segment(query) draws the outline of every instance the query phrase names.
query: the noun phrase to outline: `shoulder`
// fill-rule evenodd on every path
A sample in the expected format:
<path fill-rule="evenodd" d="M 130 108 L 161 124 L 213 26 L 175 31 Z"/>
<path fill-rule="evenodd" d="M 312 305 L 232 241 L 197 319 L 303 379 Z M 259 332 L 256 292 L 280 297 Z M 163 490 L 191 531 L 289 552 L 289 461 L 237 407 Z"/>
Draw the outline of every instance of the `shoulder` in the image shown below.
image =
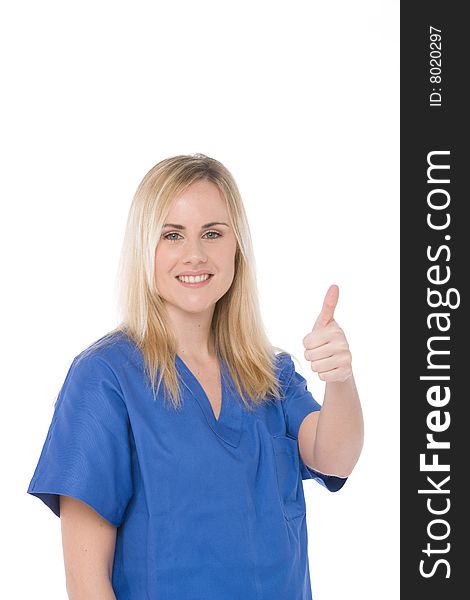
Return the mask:
<path fill-rule="evenodd" d="M 115 375 L 130 362 L 138 357 L 139 351 L 137 347 L 124 332 L 119 331 L 108 334 L 99 338 L 88 346 L 73 358 L 72 367 L 80 372 L 95 371 L 107 371 L 114 372 Z"/>
<path fill-rule="evenodd" d="M 275 366 L 276 374 L 278 378 L 280 383 L 287 386 L 292 378 L 294 374 L 295 370 L 295 366 L 292 357 L 289 353 L 283 351 L 275 354 Z"/>
<path fill-rule="evenodd" d="M 69 367 L 64 381 L 56 401 L 56 407 L 68 412 L 90 410 L 96 416 L 101 410 L 105 418 L 110 409 L 121 411 L 124 417 L 126 401 L 123 392 L 121 376 L 122 371 L 129 359 L 130 344 L 120 336 L 113 335 L 100 338 L 91 344 L 74 357 Z"/>
<path fill-rule="evenodd" d="M 95 393 L 100 390 L 104 393 L 112 393 L 122 396 L 121 381 L 122 373 L 135 358 L 137 348 L 126 335 L 120 332 L 116 333 L 112 332 L 98 339 L 88 346 L 73 358 L 70 364 L 57 402 L 61 403 L 61 397 L 80 393 L 84 398 L 87 391 Z"/>

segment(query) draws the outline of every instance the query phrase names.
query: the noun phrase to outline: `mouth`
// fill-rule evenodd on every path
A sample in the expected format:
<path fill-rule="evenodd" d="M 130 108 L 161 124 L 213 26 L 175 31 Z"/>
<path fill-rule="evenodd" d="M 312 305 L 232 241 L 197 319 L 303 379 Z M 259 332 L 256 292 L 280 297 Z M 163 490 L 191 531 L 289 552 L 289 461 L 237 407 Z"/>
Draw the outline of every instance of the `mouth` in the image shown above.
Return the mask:
<path fill-rule="evenodd" d="M 193 288 L 203 287 L 209 283 L 213 276 L 213 274 L 207 274 L 199 276 L 177 276 L 175 279 L 182 285 L 186 287 Z"/>

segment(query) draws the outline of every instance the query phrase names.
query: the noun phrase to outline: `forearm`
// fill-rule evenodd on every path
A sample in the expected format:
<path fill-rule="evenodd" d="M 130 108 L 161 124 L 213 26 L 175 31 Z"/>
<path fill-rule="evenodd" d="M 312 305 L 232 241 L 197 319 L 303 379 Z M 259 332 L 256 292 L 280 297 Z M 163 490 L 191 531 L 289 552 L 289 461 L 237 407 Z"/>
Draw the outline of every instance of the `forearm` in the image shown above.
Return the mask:
<path fill-rule="evenodd" d="M 73 584 L 67 581 L 67 593 L 70 600 L 116 600 L 116 598 L 111 582 L 108 578 L 102 578 L 104 579 L 95 581 L 91 584 Z"/>
<path fill-rule="evenodd" d="M 363 416 L 359 397 L 353 375 L 343 382 L 335 381 L 326 383 L 324 399 L 317 426 L 314 448 L 315 467 L 323 473 L 345 477 L 351 473 L 360 455 L 363 445 L 364 433 Z"/>

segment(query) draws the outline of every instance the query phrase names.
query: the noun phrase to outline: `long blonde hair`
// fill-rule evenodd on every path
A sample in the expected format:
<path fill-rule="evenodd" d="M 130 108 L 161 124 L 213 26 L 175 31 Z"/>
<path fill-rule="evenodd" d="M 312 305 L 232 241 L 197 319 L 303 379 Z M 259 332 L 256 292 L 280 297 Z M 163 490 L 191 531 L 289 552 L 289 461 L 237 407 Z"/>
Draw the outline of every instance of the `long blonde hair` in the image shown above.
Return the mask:
<path fill-rule="evenodd" d="M 225 361 L 237 391 L 247 408 L 251 409 L 245 397 L 247 395 L 255 405 L 267 400 L 280 397 L 280 390 L 274 367 L 275 354 L 283 349 L 271 345 L 267 337 L 259 310 L 255 271 L 255 263 L 249 226 L 240 193 L 233 177 L 226 167 L 216 160 L 201 154 L 175 156 L 163 160 L 150 169 L 138 186 L 129 212 L 118 271 L 119 305 L 122 318 L 120 325 L 87 348 L 87 352 L 103 344 L 118 331 L 126 334 L 141 350 L 149 382 L 155 395 L 163 381 L 164 395 L 175 409 L 182 405 L 176 365 L 176 341 L 169 322 L 163 299 L 156 293 L 155 278 L 155 251 L 160 238 L 163 224 L 174 199 L 196 181 L 205 180 L 215 183 L 225 200 L 237 243 L 234 278 L 230 289 L 218 300 L 213 315 L 211 330 L 217 354 Z M 155 384 L 158 371 L 160 375 L 156 389 Z"/>

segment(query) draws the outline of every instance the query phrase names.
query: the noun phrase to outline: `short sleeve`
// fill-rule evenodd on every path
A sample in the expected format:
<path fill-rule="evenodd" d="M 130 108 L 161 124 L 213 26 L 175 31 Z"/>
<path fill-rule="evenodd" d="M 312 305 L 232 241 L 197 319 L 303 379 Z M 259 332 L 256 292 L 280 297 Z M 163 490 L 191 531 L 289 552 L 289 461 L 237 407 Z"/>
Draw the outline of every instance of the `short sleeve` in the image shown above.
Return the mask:
<path fill-rule="evenodd" d="M 127 410 L 118 381 L 113 371 L 103 359 L 93 354 L 84 358 L 79 356 L 74 359 L 57 398 L 52 419 L 39 460 L 27 492 L 41 499 L 56 515 L 60 517 L 59 495 L 71 496 L 86 503 L 116 527 L 121 526 L 126 508 L 133 493 L 131 449 L 130 437 L 131 433 Z"/>
<path fill-rule="evenodd" d="M 298 440 L 298 431 L 303 420 L 309 413 L 317 411 L 321 409 L 321 405 L 316 401 L 307 387 L 307 381 L 295 369 L 294 363 L 290 355 L 286 353 L 282 353 L 277 356 L 280 363 L 280 368 L 279 377 L 284 397 L 282 404 L 284 411 L 287 435 L 288 435 Z M 335 492 L 342 488 L 348 478 L 345 478 L 321 473 L 307 466 L 303 461 L 299 451 L 299 457 L 302 479 L 314 479 L 330 491 Z"/>

